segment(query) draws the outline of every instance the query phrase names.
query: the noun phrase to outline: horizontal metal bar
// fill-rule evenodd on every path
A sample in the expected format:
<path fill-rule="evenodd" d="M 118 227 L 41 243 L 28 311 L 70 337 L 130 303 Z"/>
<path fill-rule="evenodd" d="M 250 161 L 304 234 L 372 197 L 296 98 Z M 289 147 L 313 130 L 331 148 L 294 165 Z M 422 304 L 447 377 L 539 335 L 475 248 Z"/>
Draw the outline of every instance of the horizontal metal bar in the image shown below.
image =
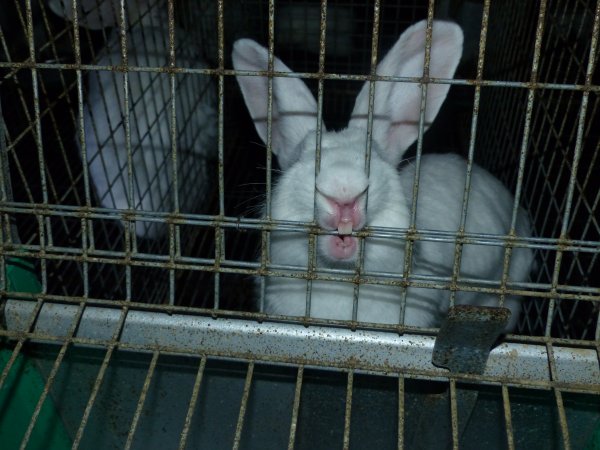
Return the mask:
<path fill-rule="evenodd" d="M 492 295 L 512 295 L 531 298 L 600 302 L 599 288 L 584 288 L 577 286 L 560 286 L 556 289 L 531 283 L 507 283 L 501 286 L 496 282 L 488 280 L 466 279 L 461 279 L 457 282 L 452 282 L 449 277 L 439 277 L 411 274 L 406 279 L 398 275 L 377 274 L 370 276 L 361 276 L 358 280 L 360 284 L 446 290 L 451 289 L 462 292 L 473 292 Z M 81 259 L 61 257 L 57 255 L 42 255 L 42 260 L 56 260 L 63 261 L 104 263 L 126 267 L 142 267 L 169 270 L 186 270 L 219 274 L 230 274 L 263 277 L 272 277 L 311 280 L 317 280 L 352 283 L 357 283 L 357 277 L 338 275 L 328 275 L 324 269 L 323 274 L 312 273 L 302 269 L 296 272 L 288 271 L 249 269 L 238 268 L 235 264 L 228 268 L 225 264 L 217 265 L 188 265 L 127 260 L 104 260 L 96 258 L 85 258 Z M 72 296 L 68 297 L 42 296 L 32 293 L 0 290 L 0 295 L 22 299 L 30 299 L 45 298 L 62 300 L 76 297 Z M 90 297 L 80 297 L 86 300 Z"/>
<path fill-rule="evenodd" d="M 399 335 L 393 332 L 348 329 L 296 324 L 274 323 L 228 318 L 219 318 L 129 310 L 119 339 L 115 342 L 113 338 L 122 310 L 117 308 L 86 307 L 76 333 L 77 337 L 97 340 L 102 345 L 108 343 L 133 345 L 144 349 L 238 358 L 277 363 L 343 368 L 369 372 L 390 374 L 407 373 L 423 374 L 436 379 L 449 378 L 449 372 L 432 365 L 431 361 L 435 337 L 419 335 Z M 597 352 L 593 347 L 584 348 L 553 346 L 556 374 L 555 379 L 550 372 L 546 345 L 504 343 L 492 350 L 483 375 L 452 375 L 453 378 L 484 382 L 543 388 L 575 389 L 600 393 L 600 369 Z M 66 332 L 76 318 L 77 306 L 47 303 L 42 307 L 32 331 L 33 335 L 67 338 Z M 25 333 L 35 306 L 33 302 L 8 300 L 5 315 L 8 330 L 18 333 Z"/>
<path fill-rule="evenodd" d="M 361 75 L 334 73 L 247 71 L 223 69 L 205 69 L 167 66 L 163 67 L 153 67 L 129 65 L 103 65 L 64 63 L 47 63 L 33 62 L 29 60 L 21 62 L 0 62 L 0 68 L 14 69 L 21 70 L 26 69 L 61 70 L 104 71 L 129 72 L 149 72 L 204 75 L 217 76 L 269 76 L 287 78 L 358 81 L 374 81 L 407 82 L 419 83 L 423 81 L 423 77 L 406 77 L 371 75 Z M 551 89 L 593 92 L 600 92 L 600 86 L 594 85 L 569 84 L 534 82 L 524 82 L 497 80 L 469 79 L 456 79 L 434 78 L 426 78 L 430 83 L 466 86 L 501 87 L 531 89 Z"/>
<path fill-rule="evenodd" d="M 144 303 L 128 300 L 87 298 L 83 296 L 46 294 L 3 293 L 6 297 L 21 301 L 34 301 L 41 306 L 46 303 L 55 303 L 79 306 L 83 301 L 88 307 L 97 306 L 102 308 L 153 311 L 170 314 L 177 314 L 197 316 L 204 315 L 214 318 L 224 318 L 241 319 L 262 322 L 266 320 L 281 322 L 302 323 L 303 326 L 332 326 L 345 328 L 390 331 L 395 333 L 424 334 L 432 335 L 436 332 L 436 328 L 428 328 L 376 323 L 361 322 L 355 323 L 341 320 L 271 315 L 267 317 L 264 313 L 215 309 L 184 306 Z M 595 343 L 584 339 L 526 335 L 517 334 L 509 336 L 510 342 L 543 345 L 550 344 L 554 345 L 578 347 L 588 347 Z M 7 331 L 0 329 L 0 336 L 5 336 L 13 339 L 22 337 L 21 331 Z"/>
<path fill-rule="evenodd" d="M 335 231 L 322 229 L 309 223 L 293 221 L 273 220 L 210 215 L 173 213 L 150 211 L 81 207 L 77 206 L 4 202 L 0 206 L 0 213 L 32 214 L 47 217 L 69 217 L 79 219 L 128 220 L 139 220 L 150 223 L 182 225 L 193 225 L 207 227 L 222 227 L 230 230 L 299 232 L 318 235 L 334 235 Z M 472 245 L 505 245 L 509 242 L 515 248 L 525 247 L 530 248 L 553 250 L 558 246 L 565 251 L 589 252 L 596 253 L 600 251 L 600 242 L 589 240 L 574 240 L 562 238 L 551 238 L 512 236 L 495 234 L 451 231 L 428 230 L 424 229 L 411 230 L 404 228 L 369 227 L 363 231 L 353 232 L 352 236 L 365 237 L 398 238 L 436 242 L 458 243 Z"/>

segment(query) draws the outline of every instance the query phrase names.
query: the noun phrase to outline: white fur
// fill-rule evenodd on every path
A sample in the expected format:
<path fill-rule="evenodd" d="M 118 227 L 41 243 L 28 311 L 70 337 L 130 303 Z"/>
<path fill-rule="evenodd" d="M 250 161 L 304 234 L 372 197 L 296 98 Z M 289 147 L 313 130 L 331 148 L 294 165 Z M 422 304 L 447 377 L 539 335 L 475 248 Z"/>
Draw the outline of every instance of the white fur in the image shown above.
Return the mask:
<path fill-rule="evenodd" d="M 171 146 L 171 82 L 168 74 L 153 72 L 129 72 L 129 112 L 134 192 L 132 207 L 137 210 L 167 212 L 173 210 L 173 170 Z M 107 208 L 128 209 L 128 176 L 127 153 L 124 119 L 124 75 L 118 72 L 96 71 L 89 73 L 87 95 L 84 105 L 84 126 L 89 172 L 101 205 Z M 179 203 L 181 211 L 189 212 L 207 196 L 207 158 L 216 157 L 216 103 L 214 87 L 209 77 L 192 74 L 176 75 L 176 117 Z M 165 67 L 169 61 L 168 19 L 166 4 L 159 4 L 139 22 L 129 28 L 127 34 L 128 66 Z M 176 64 L 180 67 L 206 68 L 196 51 L 183 44 L 184 31 L 176 28 Z M 114 29 L 105 48 L 96 61 L 97 65 L 118 65 L 122 63 L 119 30 Z M 157 238 L 166 231 L 166 226 L 138 221 L 135 226 L 138 237 Z"/>
<path fill-rule="evenodd" d="M 99 30 L 103 28 L 118 26 L 121 0 L 77 0 L 76 5 L 76 9 L 78 20 L 78 25 L 95 30 Z M 47 0 L 48 5 L 53 12 L 67 20 L 73 21 L 73 0 Z M 152 0 L 134 0 L 136 1 L 125 2 L 125 9 L 131 23 L 139 18 L 139 14 L 147 10 Z"/>
<path fill-rule="evenodd" d="M 408 228 L 415 166 L 409 164 L 399 172 L 396 167 L 406 149 L 417 137 L 422 88 L 416 83 L 392 82 L 376 82 L 372 153 L 368 180 L 364 169 L 369 86 L 367 82 L 359 94 L 348 128 L 339 132 L 323 131 L 320 173 L 315 181 L 316 102 L 305 84 L 297 78 L 274 77 L 272 147 L 284 171 L 273 192 L 271 213 L 273 219 L 309 222 L 314 220 L 325 229 L 332 212 L 330 198 L 341 204 L 353 198 L 362 218 L 355 230 L 364 227 Z M 417 214 L 417 229 L 457 231 L 459 225 L 467 164 L 459 156 L 447 154 L 422 156 Z M 473 166 L 466 231 L 504 235 L 509 231 L 514 198 L 502 184 L 484 169 Z M 378 75 L 422 77 L 426 25 L 423 20 L 407 29 L 377 68 Z M 357 317 L 359 321 L 382 323 L 399 323 L 401 287 L 360 284 Z M 313 281 L 310 317 L 347 320 L 352 318 L 354 283 Z M 462 51 L 462 32 L 456 24 L 435 21 L 433 28 L 430 77 L 452 79 Z M 307 281 L 297 279 L 268 277 L 266 281 L 265 313 L 300 316 L 306 314 Z M 415 326 L 437 326 L 448 308 L 449 291 L 411 287 L 408 291 L 404 323 Z M 460 276 L 485 280 L 501 280 L 505 248 L 498 246 L 464 245 Z M 364 271 L 392 273 L 403 276 L 405 243 L 402 239 L 367 237 L 365 241 Z M 451 277 L 456 245 L 436 242 L 416 241 L 410 273 Z M 272 264 L 308 267 L 308 238 L 306 234 L 277 231 L 271 233 L 271 260 Z M 266 143 L 267 77 L 237 76 L 243 95 L 260 136 Z M 233 62 L 236 70 L 267 70 L 268 51 L 251 40 L 241 40 L 234 43 Z M 354 269 L 356 259 L 342 260 L 334 258 L 328 248 L 329 236 L 319 235 L 317 245 L 317 267 Z M 449 90 L 449 84 L 428 84 L 425 117 L 426 125 L 433 121 Z M 509 276 L 510 281 L 524 281 L 528 276 L 533 256 L 528 249 L 515 249 L 512 255 Z M 457 302 L 481 305 L 497 305 L 498 297 L 475 293 L 457 292 Z M 510 297 L 505 303 L 513 312 L 508 329 L 514 328 L 520 309 L 519 301 Z M 529 236 L 530 229 L 526 214 L 521 211 L 516 230 L 519 236 Z M 274 71 L 290 72 L 281 61 L 275 58 Z M 366 211 L 362 193 L 368 186 L 368 207 Z M 312 217 L 315 194 L 317 202 L 316 216 Z"/>

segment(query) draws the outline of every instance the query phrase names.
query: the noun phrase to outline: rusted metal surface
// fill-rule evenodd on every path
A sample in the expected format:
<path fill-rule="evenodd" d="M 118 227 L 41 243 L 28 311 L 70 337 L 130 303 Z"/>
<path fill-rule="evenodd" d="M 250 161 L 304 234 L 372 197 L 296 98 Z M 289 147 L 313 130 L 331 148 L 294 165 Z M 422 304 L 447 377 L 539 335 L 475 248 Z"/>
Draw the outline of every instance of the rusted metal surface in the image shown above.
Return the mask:
<path fill-rule="evenodd" d="M 405 416 L 406 418 L 405 409 L 405 385 L 403 376 L 399 374 L 398 379 L 398 431 L 397 446 L 398 450 L 404 449 L 405 441 L 404 435 L 405 429 Z"/>
<path fill-rule="evenodd" d="M 254 363 L 255 362 L 251 361 L 248 366 L 243 391 L 239 413 L 233 444 L 233 450 L 238 450 L 240 446 L 243 428 L 250 392 L 252 380 L 254 369 Z"/>
<path fill-rule="evenodd" d="M 407 375 L 444 379 L 450 376 L 446 370 L 437 368 L 431 364 L 435 337 L 420 335 L 399 335 L 394 332 L 360 330 L 352 331 L 345 328 L 264 322 L 260 323 L 241 319 L 229 319 L 138 311 L 130 311 L 125 315 L 118 309 L 87 307 L 82 315 L 75 337 L 70 339 L 65 333 L 74 322 L 77 307 L 66 305 L 44 305 L 30 334 L 26 331 L 35 304 L 21 301 L 10 301 L 7 310 L 7 319 L 10 331 L 24 338 L 62 342 L 67 338 L 68 342 L 133 349 L 229 357 L 276 363 L 295 364 L 342 368 L 389 374 L 403 373 Z M 594 347 L 574 349 L 555 345 L 551 356 L 544 345 L 503 343 L 491 352 L 485 372 L 481 375 L 463 373 L 451 376 L 464 381 L 475 381 L 483 383 L 499 383 L 543 389 L 559 385 L 562 389 L 596 393 L 600 386 L 600 370 L 597 352 Z M 555 373 L 550 372 L 548 361 L 550 356 L 557 367 Z"/>
<path fill-rule="evenodd" d="M 344 424 L 343 441 L 342 448 L 345 450 L 350 448 L 350 428 L 352 407 L 353 393 L 353 387 L 354 373 L 351 369 L 347 374 L 346 389 L 346 400 L 345 405 Z"/>
<path fill-rule="evenodd" d="M 192 393 L 180 439 L 179 446 L 179 450 L 184 450 L 186 447 L 186 442 L 190 428 L 193 415 L 196 408 L 196 404 L 198 400 L 198 396 L 206 364 L 206 357 L 203 357 L 200 362 L 193 386 Z"/>
<path fill-rule="evenodd" d="M 449 369 L 450 374 L 467 373 L 479 375 L 484 374 L 491 348 L 507 325 L 510 318 L 510 310 L 503 308 L 478 307 L 467 305 L 458 305 L 450 308 L 436 339 L 431 360 L 435 365 Z M 427 396 L 427 407 L 423 408 L 419 431 L 416 435 L 425 437 L 416 444 L 418 449 L 434 449 L 442 447 L 444 442 L 452 443 L 452 449 L 458 448 L 460 438 L 468 423 L 479 394 L 476 390 L 457 387 L 455 379 L 451 379 L 449 387 L 445 392 Z"/>
<path fill-rule="evenodd" d="M 131 447 L 137 427 L 144 405 L 152 379 L 154 375 L 158 359 L 160 353 L 156 350 L 153 354 L 151 362 L 146 374 L 146 376 L 137 404 L 125 445 L 124 449 L 129 450 Z"/>
<path fill-rule="evenodd" d="M 438 366 L 446 368 L 453 372 L 478 374 L 484 371 L 491 347 L 498 338 L 508 323 L 511 313 L 509 309 L 501 308 L 480 307 L 468 305 L 458 305 L 449 309 L 448 314 L 440 329 L 433 352 L 433 363 Z"/>
<path fill-rule="evenodd" d="M 292 410 L 292 415 L 289 436 L 288 446 L 288 450 L 293 450 L 295 442 L 298 423 L 298 419 L 302 387 L 304 371 L 304 366 L 298 366 L 295 388 L 294 393 L 294 398 Z"/>
<path fill-rule="evenodd" d="M 502 391 L 503 405 L 504 417 L 506 433 L 507 442 L 507 446 L 509 450 L 514 450 L 515 446 L 514 441 L 514 436 L 512 422 L 512 418 L 510 402 L 509 396 L 508 389 L 506 385 L 502 385 Z"/>

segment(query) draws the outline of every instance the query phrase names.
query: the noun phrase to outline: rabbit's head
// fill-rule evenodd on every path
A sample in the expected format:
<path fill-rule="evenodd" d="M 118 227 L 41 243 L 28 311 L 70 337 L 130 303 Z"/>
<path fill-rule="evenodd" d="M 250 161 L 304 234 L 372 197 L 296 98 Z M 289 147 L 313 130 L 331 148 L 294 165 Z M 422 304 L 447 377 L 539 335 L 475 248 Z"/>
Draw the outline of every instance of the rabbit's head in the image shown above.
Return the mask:
<path fill-rule="evenodd" d="M 424 105 L 424 128 L 428 127 L 436 116 L 449 90 L 450 84 L 426 84 L 426 102 L 422 104 L 422 85 L 414 81 L 375 81 L 372 101 L 372 152 L 367 171 L 366 156 L 371 85 L 367 81 L 358 94 L 348 127 L 338 132 L 328 131 L 322 125 L 320 165 L 315 179 L 315 150 L 317 146 L 317 102 L 308 88 L 299 78 L 274 75 L 272 79 L 272 105 L 271 148 L 284 172 L 273 197 L 273 218 L 281 220 L 315 221 L 323 229 L 338 232 L 319 238 L 319 256 L 332 263 L 347 263 L 356 260 L 358 239 L 351 234 L 365 226 L 402 227 L 407 225 L 408 204 L 401 189 L 396 168 L 407 148 L 417 139 L 422 105 Z M 377 76 L 422 78 L 424 73 L 426 34 L 426 20 L 408 27 L 377 67 Z M 429 78 L 452 79 L 461 56 L 463 37 L 460 27 L 450 22 L 433 21 Z M 268 143 L 267 128 L 269 80 L 267 76 L 246 76 L 239 74 L 237 78 L 260 139 Z M 240 39 L 234 45 L 232 57 L 236 71 L 267 71 L 269 51 L 252 40 Z M 283 73 L 292 71 L 281 61 L 273 57 L 273 71 Z M 314 217 L 314 199 L 316 199 L 316 217 Z"/>

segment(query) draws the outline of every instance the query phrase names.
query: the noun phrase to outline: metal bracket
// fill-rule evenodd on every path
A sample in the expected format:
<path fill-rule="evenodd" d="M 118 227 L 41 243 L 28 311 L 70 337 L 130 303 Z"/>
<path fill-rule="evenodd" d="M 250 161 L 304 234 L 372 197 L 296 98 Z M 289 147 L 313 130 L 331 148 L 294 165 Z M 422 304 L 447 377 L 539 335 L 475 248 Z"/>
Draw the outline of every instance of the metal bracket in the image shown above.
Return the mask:
<path fill-rule="evenodd" d="M 434 345 L 432 360 L 434 365 L 449 369 L 451 373 L 483 374 L 492 347 L 504 330 L 510 319 L 511 311 L 505 308 L 484 307 L 467 305 L 458 305 L 449 309 L 446 319 L 442 325 Z M 446 443 L 446 448 L 452 448 L 453 427 L 456 427 L 459 439 L 465 429 L 477 400 L 477 391 L 456 387 L 456 396 L 457 414 L 454 418 L 451 413 L 451 401 L 449 388 L 443 393 L 429 395 L 423 407 L 420 423 L 414 435 L 412 449 L 441 449 Z M 435 432 L 430 428 L 435 426 Z"/>
<path fill-rule="evenodd" d="M 468 305 L 458 305 L 449 309 L 447 317 L 440 330 L 435 342 L 432 361 L 435 366 L 447 368 L 452 372 L 459 373 L 482 374 L 492 347 L 504 330 L 511 316 L 511 311 L 506 308 L 485 307 Z"/>

